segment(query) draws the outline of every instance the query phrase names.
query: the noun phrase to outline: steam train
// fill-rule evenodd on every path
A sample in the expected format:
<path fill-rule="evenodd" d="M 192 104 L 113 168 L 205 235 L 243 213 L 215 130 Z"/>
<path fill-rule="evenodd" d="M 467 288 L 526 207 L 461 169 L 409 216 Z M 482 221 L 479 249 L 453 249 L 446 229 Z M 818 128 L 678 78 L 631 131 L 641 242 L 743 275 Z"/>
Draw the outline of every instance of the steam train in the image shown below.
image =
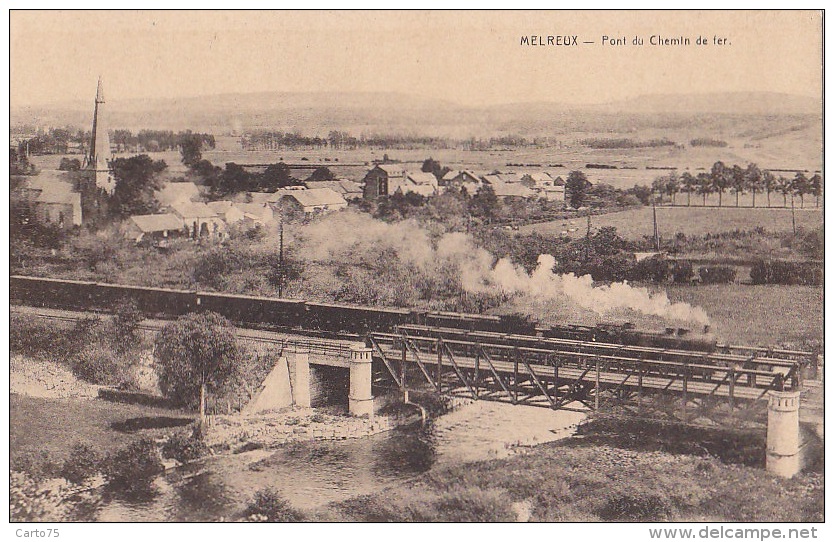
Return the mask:
<path fill-rule="evenodd" d="M 628 324 L 603 324 L 592 326 L 567 324 L 552 326 L 544 326 L 529 318 L 518 314 L 500 315 L 487 315 L 405 309 L 364 307 L 352 305 L 199 291 L 156 288 L 23 276 L 10 276 L 10 302 L 27 305 L 62 309 L 110 311 L 122 300 L 133 300 L 144 314 L 158 318 L 174 318 L 190 312 L 204 310 L 216 312 L 239 324 L 272 328 L 313 330 L 325 333 L 363 335 L 370 331 L 393 332 L 397 326 L 408 324 L 444 328 L 589 341 L 710 353 L 716 351 L 716 340 L 706 329 L 701 333 L 669 328 L 664 332 L 639 330 Z"/>

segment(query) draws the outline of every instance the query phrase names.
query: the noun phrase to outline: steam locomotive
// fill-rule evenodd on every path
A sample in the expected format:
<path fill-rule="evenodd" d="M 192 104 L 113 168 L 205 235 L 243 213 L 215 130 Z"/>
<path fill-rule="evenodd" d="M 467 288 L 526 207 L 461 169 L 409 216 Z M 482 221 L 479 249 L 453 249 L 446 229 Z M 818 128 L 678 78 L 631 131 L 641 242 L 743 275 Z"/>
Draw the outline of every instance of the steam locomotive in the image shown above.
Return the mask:
<path fill-rule="evenodd" d="M 239 324 L 272 328 L 313 330 L 325 333 L 363 335 L 370 331 L 393 332 L 398 326 L 407 324 L 476 331 L 589 341 L 711 353 L 716 350 L 716 339 L 705 329 L 703 333 L 694 333 L 690 330 L 669 328 L 662 332 L 635 329 L 631 324 L 604 324 L 589 326 L 568 324 L 545 326 L 530 318 L 519 314 L 497 315 L 468 314 L 455 312 L 366 307 L 343 304 L 209 292 L 145 287 L 23 276 L 10 276 L 10 303 L 74 310 L 95 310 L 107 312 L 124 300 L 133 300 L 141 311 L 150 317 L 174 318 L 190 312 L 204 310 L 214 311 Z"/>

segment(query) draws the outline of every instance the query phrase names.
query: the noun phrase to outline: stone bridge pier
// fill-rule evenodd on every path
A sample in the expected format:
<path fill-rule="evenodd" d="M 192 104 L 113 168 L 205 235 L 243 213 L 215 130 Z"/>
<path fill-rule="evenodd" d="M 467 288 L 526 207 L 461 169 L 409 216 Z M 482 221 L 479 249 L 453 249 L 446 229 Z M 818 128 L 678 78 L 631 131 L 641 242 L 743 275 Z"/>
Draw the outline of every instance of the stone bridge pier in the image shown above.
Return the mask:
<path fill-rule="evenodd" d="M 366 347 L 353 346 L 351 350 L 350 365 L 349 412 L 351 415 L 360 417 L 364 416 L 373 417 L 373 407 L 374 403 L 372 393 L 372 349 Z"/>

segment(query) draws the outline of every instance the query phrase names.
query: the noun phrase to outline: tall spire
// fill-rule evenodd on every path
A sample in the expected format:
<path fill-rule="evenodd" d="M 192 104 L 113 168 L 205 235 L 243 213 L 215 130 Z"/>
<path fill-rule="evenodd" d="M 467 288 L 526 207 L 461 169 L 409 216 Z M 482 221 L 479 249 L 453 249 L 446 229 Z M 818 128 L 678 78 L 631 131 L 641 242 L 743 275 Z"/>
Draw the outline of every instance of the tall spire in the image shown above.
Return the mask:
<path fill-rule="evenodd" d="M 104 96 L 102 78 L 99 76 L 95 101 L 90 150 L 86 162 L 86 168 L 95 172 L 96 185 L 111 194 L 115 187 L 115 182 L 110 171 L 109 163 L 112 158 L 108 130 L 104 108 L 105 101 Z"/>

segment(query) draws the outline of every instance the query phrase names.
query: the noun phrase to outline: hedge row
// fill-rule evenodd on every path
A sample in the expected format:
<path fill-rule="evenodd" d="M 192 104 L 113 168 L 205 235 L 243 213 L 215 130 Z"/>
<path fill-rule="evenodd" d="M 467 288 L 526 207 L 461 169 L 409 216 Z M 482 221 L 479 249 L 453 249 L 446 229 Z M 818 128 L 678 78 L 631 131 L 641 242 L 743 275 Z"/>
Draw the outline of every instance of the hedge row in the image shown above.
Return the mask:
<path fill-rule="evenodd" d="M 807 285 L 821 285 L 823 281 L 823 269 L 821 265 L 816 263 L 770 260 L 772 261 L 760 261 L 754 264 L 750 274 L 753 284 Z"/>

